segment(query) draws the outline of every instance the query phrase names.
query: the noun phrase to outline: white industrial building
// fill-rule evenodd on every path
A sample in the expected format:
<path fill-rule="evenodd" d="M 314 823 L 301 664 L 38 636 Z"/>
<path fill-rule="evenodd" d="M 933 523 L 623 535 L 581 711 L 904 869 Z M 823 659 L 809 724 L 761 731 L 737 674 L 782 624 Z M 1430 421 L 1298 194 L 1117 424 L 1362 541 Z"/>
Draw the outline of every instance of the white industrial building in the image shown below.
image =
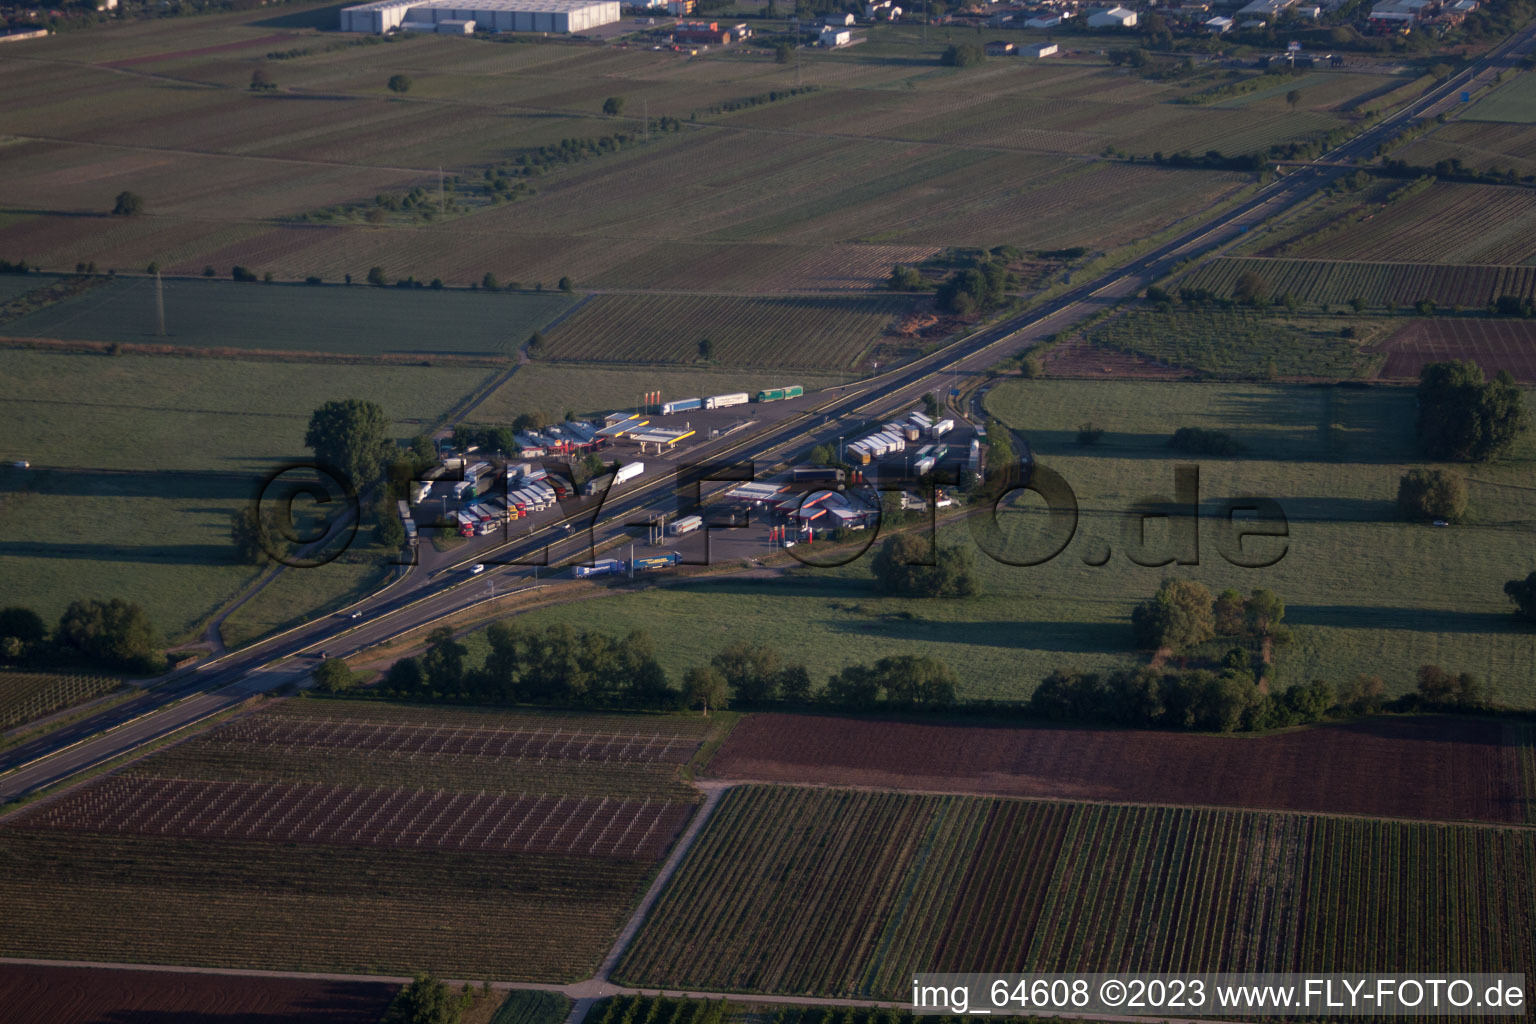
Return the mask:
<path fill-rule="evenodd" d="M 343 8 L 340 15 L 340 30 L 383 34 L 395 30 L 467 34 L 476 30 L 502 32 L 578 33 L 620 20 L 620 3 L 616 0 L 376 0 L 368 3 Z"/>
<path fill-rule="evenodd" d="M 1088 17 L 1086 23 L 1090 28 L 1107 27 L 1117 27 L 1126 28 L 1135 27 L 1138 22 L 1138 16 L 1135 11 L 1119 6 L 1115 6 L 1110 8 L 1097 11 Z"/>

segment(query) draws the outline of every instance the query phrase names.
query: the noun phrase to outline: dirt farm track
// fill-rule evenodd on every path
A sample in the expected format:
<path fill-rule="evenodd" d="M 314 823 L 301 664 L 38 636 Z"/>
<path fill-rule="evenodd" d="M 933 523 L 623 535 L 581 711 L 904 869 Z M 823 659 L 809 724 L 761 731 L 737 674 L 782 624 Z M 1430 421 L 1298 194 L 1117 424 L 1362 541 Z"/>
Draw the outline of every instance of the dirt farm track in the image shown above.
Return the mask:
<path fill-rule="evenodd" d="M 1529 727 L 1474 719 L 1424 718 L 1373 719 L 1257 737 L 1170 734 L 1163 732 L 933 724 L 910 721 L 876 721 L 805 715 L 759 714 L 741 720 L 708 767 L 708 775 L 723 779 L 877 787 L 1075 800 L 1218 806 L 1440 820 L 1523 823 L 1532 810 Z"/>
<path fill-rule="evenodd" d="M 377 1024 L 397 989 L 393 984 L 228 976 L 194 973 L 0 964 L 0 1005 L 9 1024 L 293 1024 Z"/>

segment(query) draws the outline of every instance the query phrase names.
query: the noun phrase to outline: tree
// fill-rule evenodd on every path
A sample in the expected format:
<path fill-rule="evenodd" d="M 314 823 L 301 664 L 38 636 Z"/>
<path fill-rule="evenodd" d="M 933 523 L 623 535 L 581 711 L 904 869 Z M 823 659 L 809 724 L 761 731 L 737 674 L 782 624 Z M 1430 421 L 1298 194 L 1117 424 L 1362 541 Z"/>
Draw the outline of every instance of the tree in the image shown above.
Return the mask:
<path fill-rule="evenodd" d="M 363 490 L 378 480 L 394 445 L 388 434 L 390 422 L 383 409 L 374 402 L 362 398 L 328 401 L 312 414 L 305 437 L 305 444 L 314 451 L 316 458 L 335 467 L 347 475 L 358 490 Z"/>
<path fill-rule="evenodd" d="M 61 617 L 54 635 L 56 643 L 104 666 L 141 671 L 154 671 L 163 667 L 165 659 L 159 648 L 160 639 L 143 609 L 136 604 L 114 598 L 109 600 L 90 599 L 72 602 Z"/>
<path fill-rule="evenodd" d="M 264 68 L 258 67 L 252 71 L 249 86 L 251 91 L 270 91 L 275 89 L 276 85 L 269 72 Z"/>
<path fill-rule="evenodd" d="M 1436 665 L 1422 665 L 1417 674 L 1417 687 L 1419 695 L 1430 704 L 1474 707 L 1483 703 L 1484 697 L 1482 687 L 1477 678 L 1469 673 L 1455 675 Z"/>
<path fill-rule="evenodd" d="M 883 593 L 908 597 L 951 597 L 972 596 L 979 592 L 980 586 L 971 550 L 957 545 L 939 548 L 936 552 L 925 536 L 908 533 L 889 537 L 876 553 L 871 566 L 878 587 Z M 932 560 L 932 565 L 916 564 Z"/>
<path fill-rule="evenodd" d="M 573 290 L 574 284 L 571 278 L 567 276 L 562 276 L 559 280 L 557 284 L 558 289 L 562 292 L 568 293 Z"/>
<path fill-rule="evenodd" d="M 907 707 L 926 706 L 938 707 L 954 704 L 959 679 L 944 662 L 927 656 L 900 655 L 880 659 L 873 668 L 873 678 L 883 689 L 888 703 Z"/>
<path fill-rule="evenodd" d="M 969 67 L 985 62 L 985 52 L 981 46 L 971 43 L 950 45 L 941 56 L 940 63 L 945 66 L 956 67 Z"/>
<path fill-rule="evenodd" d="M 427 637 L 428 647 L 422 658 L 422 667 L 428 687 L 435 692 L 446 695 L 460 692 L 464 681 L 464 664 L 469 648 L 454 638 L 452 627 L 444 626 L 433 630 Z"/>
<path fill-rule="evenodd" d="M 426 694 L 426 681 L 420 660 L 416 658 L 402 658 L 393 664 L 385 675 L 384 685 L 392 693 L 404 696 L 419 696 Z"/>
<path fill-rule="evenodd" d="M 683 680 L 683 699 L 686 706 L 692 708 L 700 708 L 706 718 L 711 708 L 720 709 L 727 705 L 728 697 L 728 689 L 726 681 L 719 671 L 711 666 L 694 666 L 685 672 Z"/>
<path fill-rule="evenodd" d="M 776 683 L 780 699 L 790 704 L 803 704 L 809 702 L 812 696 L 812 682 L 808 671 L 804 665 L 792 664 L 783 667 L 778 673 Z"/>
<path fill-rule="evenodd" d="M 774 59 L 776 64 L 786 64 L 789 62 L 793 48 L 787 43 L 780 43 L 774 46 Z"/>
<path fill-rule="evenodd" d="M 714 357 L 714 344 L 710 338 L 705 337 L 700 339 L 697 345 L 698 356 L 700 360 L 707 362 L 712 361 Z"/>
<path fill-rule="evenodd" d="M 350 688 L 355 682 L 354 674 L 341 658 L 328 658 L 321 661 L 314 671 L 313 675 L 317 690 L 326 693 L 338 693 Z"/>
<path fill-rule="evenodd" d="M 1245 603 L 1244 610 L 1244 623 L 1251 635 L 1263 638 L 1273 636 L 1279 628 L 1285 613 L 1284 603 L 1276 594 L 1266 589 L 1255 589 Z"/>
<path fill-rule="evenodd" d="M 385 1015 L 384 1024 L 460 1024 L 464 1011 L 473 1000 L 467 985 L 460 993 L 453 993 L 445 983 L 430 974 L 420 974 L 397 994 Z"/>
<path fill-rule="evenodd" d="M 1045 370 L 1043 362 L 1038 354 L 1031 352 L 1025 354 L 1018 360 L 1021 376 L 1025 379 L 1039 379 L 1045 377 Z"/>
<path fill-rule="evenodd" d="M 1474 362 L 1459 360 L 1426 364 L 1422 369 L 1418 393 L 1417 433 L 1422 450 L 1428 458 L 1480 462 L 1494 458 L 1506 452 L 1526 426 L 1526 415 L 1520 390 L 1507 371 L 1501 371 L 1492 382 L 1486 382 L 1481 368 Z"/>
<path fill-rule="evenodd" d="M 830 704 L 851 709 L 870 709 L 877 705 L 880 694 L 880 685 L 873 672 L 866 666 L 856 664 L 845 667 L 829 679 L 823 694 L 824 699 Z"/>
<path fill-rule="evenodd" d="M 611 96 L 604 100 L 602 111 L 605 115 L 612 116 L 619 116 L 622 112 L 625 102 L 623 97 Z"/>
<path fill-rule="evenodd" d="M 780 666 L 777 652 L 765 646 L 739 641 L 730 645 L 711 659 L 711 665 L 724 679 L 730 688 L 734 703 L 761 704 L 777 700 Z"/>
<path fill-rule="evenodd" d="M 112 214 L 119 216 L 135 216 L 141 213 L 144 207 L 144 201 L 139 195 L 130 191 L 123 191 L 116 196 Z"/>
<path fill-rule="evenodd" d="M 1522 621 L 1536 623 L 1536 572 L 1532 572 L 1526 578 L 1509 580 L 1504 585 L 1504 592 L 1510 601 L 1516 605 L 1515 618 Z"/>
<path fill-rule="evenodd" d="M 1285 96 L 1286 101 L 1293 112 L 1302 98 L 1300 91 L 1296 89 L 1291 89 Z"/>
<path fill-rule="evenodd" d="M 1215 634 L 1211 594 L 1205 586 L 1197 582 L 1168 578 L 1154 596 L 1133 610 L 1132 621 L 1138 645 L 1146 649 L 1155 650 L 1167 647 L 1176 650 L 1197 645 L 1211 639 Z"/>
<path fill-rule="evenodd" d="M 915 267 L 897 264 L 893 268 L 887 280 L 887 285 L 891 290 L 900 291 L 914 291 L 921 290 L 925 283 L 921 272 Z"/>
<path fill-rule="evenodd" d="M 497 291 L 501 288 L 495 275 L 488 270 L 483 276 L 480 284 L 483 289 L 490 291 Z"/>
<path fill-rule="evenodd" d="M 402 95 L 410 91 L 414 81 L 407 75 L 398 73 L 391 76 L 387 82 L 387 86 L 390 91 L 398 95 Z"/>
<path fill-rule="evenodd" d="M 395 506 L 384 503 L 375 512 L 376 524 L 374 534 L 375 543 L 386 550 L 397 550 L 405 543 L 406 535 L 403 522 L 396 513 Z"/>
<path fill-rule="evenodd" d="M 22 661 L 36 651 L 46 640 L 48 631 L 44 620 L 33 609 L 17 606 L 0 608 L 0 659 L 11 661 Z"/>
<path fill-rule="evenodd" d="M 1339 693 L 1339 704 L 1347 712 L 1353 714 L 1373 714 L 1379 711 L 1385 699 L 1385 681 L 1378 676 L 1361 673 L 1342 687 Z"/>
<path fill-rule="evenodd" d="M 381 287 L 386 286 L 387 282 L 382 266 L 372 266 L 367 273 L 366 279 L 369 284 L 374 286 Z"/>
<path fill-rule="evenodd" d="M 523 345 L 523 350 L 527 352 L 529 359 L 537 359 L 544 354 L 544 336 L 540 331 L 535 331 L 528 336 L 528 341 Z"/>
<path fill-rule="evenodd" d="M 1400 479 L 1397 498 L 1399 514 L 1406 520 L 1425 522 L 1439 520 L 1458 523 L 1465 516 L 1468 502 L 1468 493 L 1464 475 L 1453 470 L 1435 469 L 1412 469 Z"/>
<path fill-rule="evenodd" d="M 1213 604 L 1213 624 L 1216 635 L 1234 636 L 1243 632 L 1245 628 L 1246 605 L 1242 595 L 1235 590 L 1228 588 L 1218 596 Z"/>
<path fill-rule="evenodd" d="M 1251 305 L 1261 305 L 1266 301 L 1270 291 L 1270 286 L 1264 278 L 1255 272 L 1248 271 L 1240 275 L 1235 284 L 1233 294 L 1238 301 Z"/>

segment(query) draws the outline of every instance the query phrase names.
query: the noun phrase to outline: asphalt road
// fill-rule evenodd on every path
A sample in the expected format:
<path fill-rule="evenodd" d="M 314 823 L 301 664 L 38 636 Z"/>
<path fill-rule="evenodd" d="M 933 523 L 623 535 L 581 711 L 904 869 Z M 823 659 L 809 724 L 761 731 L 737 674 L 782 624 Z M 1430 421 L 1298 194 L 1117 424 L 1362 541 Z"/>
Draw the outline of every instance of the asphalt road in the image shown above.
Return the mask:
<path fill-rule="evenodd" d="M 492 579 L 509 586 L 532 585 L 533 562 L 548 553 L 551 564 L 580 556 L 591 545 L 642 532 L 647 511 L 690 489 L 702 474 L 675 463 L 653 476 L 649 474 L 603 502 L 571 502 L 557 519 L 525 537 L 492 536 L 477 539 L 442 557 L 423 544 L 423 564 L 405 571 L 390 586 L 338 616 L 327 617 L 178 674 L 133 700 L 90 716 L 39 739 L 0 754 L 0 802 L 33 792 L 236 704 L 255 692 L 304 676 L 322 650 L 329 656 L 346 656 L 486 598 Z M 1291 209 L 1375 154 L 1376 147 L 1412 124 L 1456 105 L 1461 91 L 1479 89 L 1532 50 L 1536 27 L 1533 23 L 1411 105 L 1312 162 L 1281 175 L 1247 199 L 1130 262 L 1051 301 L 880 376 L 821 393 L 833 396 L 790 417 L 695 447 L 692 461 L 754 461 L 762 466 L 907 407 L 929 391 L 942 393 L 953 378 L 977 374 L 1144 288 L 1183 260 L 1214 254 L 1259 225 Z M 485 573 L 471 577 L 463 568 L 476 561 L 490 566 Z"/>

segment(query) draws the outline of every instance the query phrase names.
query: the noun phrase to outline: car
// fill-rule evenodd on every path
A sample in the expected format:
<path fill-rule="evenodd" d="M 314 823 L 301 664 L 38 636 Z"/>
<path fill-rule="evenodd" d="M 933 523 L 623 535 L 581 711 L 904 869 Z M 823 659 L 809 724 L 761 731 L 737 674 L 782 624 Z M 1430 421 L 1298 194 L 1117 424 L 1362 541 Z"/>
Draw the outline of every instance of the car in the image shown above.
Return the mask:
<path fill-rule="evenodd" d="M 360 619 L 363 613 L 360 611 L 353 611 L 349 616 L 350 619 L 355 620 Z"/>
<path fill-rule="evenodd" d="M 485 564 L 476 564 L 471 566 L 468 571 L 470 575 L 476 575 L 482 573 L 485 569 Z"/>
<path fill-rule="evenodd" d="M 1447 527 L 1450 525 L 1448 521 L 1444 519 L 1435 519 L 1432 525 L 1436 527 Z"/>
<path fill-rule="evenodd" d="M 326 657 L 326 653 L 324 650 L 320 650 L 315 653 L 315 657 L 320 660 L 324 660 Z"/>

